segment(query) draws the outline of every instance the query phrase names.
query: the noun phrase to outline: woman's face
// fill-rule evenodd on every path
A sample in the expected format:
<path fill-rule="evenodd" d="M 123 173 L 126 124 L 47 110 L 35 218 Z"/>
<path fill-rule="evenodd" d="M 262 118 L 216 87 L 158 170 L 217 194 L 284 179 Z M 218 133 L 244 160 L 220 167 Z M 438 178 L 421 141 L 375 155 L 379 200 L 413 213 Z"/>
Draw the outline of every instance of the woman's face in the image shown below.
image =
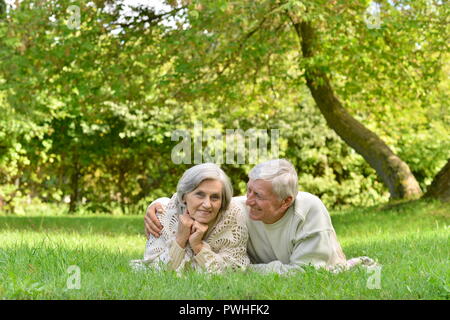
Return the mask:
<path fill-rule="evenodd" d="M 201 223 L 209 224 L 215 220 L 222 204 L 222 183 L 218 180 L 204 180 L 198 187 L 191 192 L 186 194 L 184 198 L 186 202 L 188 212 L 193 219 Z"/>

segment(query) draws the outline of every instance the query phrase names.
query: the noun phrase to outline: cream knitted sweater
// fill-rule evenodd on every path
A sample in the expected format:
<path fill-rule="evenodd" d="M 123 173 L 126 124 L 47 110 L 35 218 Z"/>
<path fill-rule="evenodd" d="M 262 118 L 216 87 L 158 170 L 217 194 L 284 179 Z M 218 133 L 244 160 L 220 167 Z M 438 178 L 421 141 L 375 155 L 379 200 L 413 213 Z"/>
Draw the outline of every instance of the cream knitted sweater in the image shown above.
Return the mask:
<path fill-rule="evenodd" d="M 238 268 L 245 268 L 249 263 L 249 259 L 246 252 L 248 233 L 243 212 L 240 206 L 232 200 L 227 210 L 219 214 L 213 227 L 208 230 L 203 240 L 203 247 L 199 253 L 195 255 L 189 244 L 184 249 L 180 247 L 175 239 L 179 221 L 179 215 L 177 211 L 176 195 L 174 195 L 170 201 L 163 205 L 164 212 L 157 215 L 163 227 L 161 236 L 158 239 L 151 235 L 147 242 L 143 260 L 134 260 L 130 262 L 134 269 L 141 269 L 145 266 L 152 266 L 158 269 L 165 266 L 173 270 L 180 271 L 189 265 L 197 270 L 213 273 L 218 273 L 222 272 L 227 268 L 237 269 Z"/>

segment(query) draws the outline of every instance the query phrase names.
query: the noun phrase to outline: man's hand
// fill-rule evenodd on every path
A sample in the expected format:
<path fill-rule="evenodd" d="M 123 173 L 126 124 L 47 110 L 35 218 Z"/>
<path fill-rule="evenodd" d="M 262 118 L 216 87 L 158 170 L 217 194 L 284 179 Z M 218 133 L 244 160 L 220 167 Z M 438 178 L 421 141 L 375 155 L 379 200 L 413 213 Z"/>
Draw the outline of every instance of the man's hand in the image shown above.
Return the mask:
<path fill-rule="evenodd" d="M 185 248 L 188 241 L 190 237 L 192 231 L 192 227 L 195 221 L 189 215 L 186 210 L 183 214 L 179 216 L 179 222 L 177 231 L 176 236 L 176 240 L 178 244 L 181 248 Z"/>
<path fill-rule="evenodd" d="M 201 250 L 203 246 L 202 240 L 208 229 L 208 225 L 200 223 L 201 222 L 195 221 L 194 222 L 192 226 L 192 233 L 189 238 L 189 243 L 191 247 L 195 254 L 198 254 Z"/>
<path fill-rule="evenodd" d="M 145 226 L 145 230 L 147 238 L 147 240 L 150 236 L 150 234 L 151 234 L 157 238 L 159 238 L 161 231 L 163 227 L 160 222 L 156 215 L 156 212 L 163 212 L 163 208 L 161 204 L 157 202 L 147 208 L 147 210 L 146 214 L 144 218 Z"/>

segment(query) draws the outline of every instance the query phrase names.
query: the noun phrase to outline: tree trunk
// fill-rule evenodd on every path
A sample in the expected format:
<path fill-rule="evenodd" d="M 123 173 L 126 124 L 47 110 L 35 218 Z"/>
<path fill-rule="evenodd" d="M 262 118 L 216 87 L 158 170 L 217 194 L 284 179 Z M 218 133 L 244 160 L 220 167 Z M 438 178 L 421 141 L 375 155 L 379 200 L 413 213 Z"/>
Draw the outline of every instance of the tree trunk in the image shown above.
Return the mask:
<path fill-rule="evenodd" d="M 124 214 L 126 209 L 125 200 L 126 197 L 124 185 L 125 183 L 125 174 L 127 170 L 127 165 L 126 160 L 121 162 L 119 165 L 119 176 L 118 187 L 120 195 L 119 200 L 118 198 L 119 202 L 122 212 Z"/>
<path fill-rule="evenodd" d="M 78 201 L 79 195 L 79 187 L 80 167 L 79 169 L 78 159 L 76 159 L 71 177 L 71 191 L 70 200 L 69 213 L 71 213 L 75 212 Z"/>
<path fill-rule="evenodd" d="M 341 138 L 367 161 L 371 167 L 375 169 L 380 178 L 388 188 L 390 193 L 391 199 L 412 199 L 420 197 L 422 193 L 419 185 L 410 170 L 407 164 L 396 155 L 392 151 L 376 134 L 368 129 L 361 123 L 352 116 L 344 108 L 339 100 L 335 95 L 329 80 L 326 74 L 317 68 L 309 67 L 305 73 L 307 85 L 318 107 L 325 118 L 329 127 L 333 129 Z M 293 23 L 298 37 L 301 43 L 302 54 L 304 58 L 310 58 L 314 56 L 315 32 L 311 25 L 307 22 Z"/>
<path fill-rule="evenodd" d="M 444 167 L 438 173 L 433 180 L 431 184 L 428 188 L 426 193 L 423 197 L 430 198 L 435 198 L 440 200 L 444 202 L 450 202 L 450 158 Z"/>
<path fill-rule="evenodd" d="M 0 19 L 2 19 L 6 17 L 6 2 L 4 0 L 0 0 Z"/>

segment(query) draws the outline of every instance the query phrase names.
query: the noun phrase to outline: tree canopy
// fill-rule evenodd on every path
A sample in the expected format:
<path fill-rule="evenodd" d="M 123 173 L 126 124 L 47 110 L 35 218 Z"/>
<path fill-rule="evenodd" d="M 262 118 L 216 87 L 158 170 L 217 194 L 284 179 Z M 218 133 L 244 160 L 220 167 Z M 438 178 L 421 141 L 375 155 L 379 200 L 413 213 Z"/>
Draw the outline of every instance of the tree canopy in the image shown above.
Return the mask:
<path fill-rule="evenodd" d="M 164 12 L 148 6 L 126 8 L 123 1 L 52 1 L 24 0 L 9 8 L 0 0 L 0 204 L 11 209 L 25 199 L 52 202 L 69 201 L 72 212 L 80 201 L 94 210 L 108 211 L 115 207 L 131 213 L 152 198 L 173 193 L 178 179 L 189 164 L 173 164 L 170 154 L 177 142 L 170 137 L 176 129 L 192 130 L 196 122 L 201 121 L 205 129 L 279 129 L 280 156 L 291 160 L 298 170 L 300 188 L 318 195 L 330 206 L 371 205 L 399 194 L 390 186 L 408 179 L 416 181 L 416 196 L 426 189 L 450 157 L 448 97 L 449 88 L 448 5 L 441 1 L 378 1 L 379 21 L 375 27 L 368 22 L 369 1 L 215 1 L 166 1 Z M 338 113 L 327 115 L 324 108 L 333 105 L 314 93 L 316 89 L 331 95 L 355 122 L 342 121 L 351 133 L 348 138 L 333 123 Z M 361 151 L 350 140 L 359 134 L 351 130 L 359 125 L 369 131 L 390 151 L 376 159 L 376 144 Z M 253 164 L 223 164 L 233 182 L 236 194 L 245 193 L 246 174 Z M 391 154 L 399 159 L 395 172 L 405 169 L 411 176 L 400 175 L 390 180 L 387 167 Z M 314 41 L 307 42 L 307 30 L 311 30 Z"/>

